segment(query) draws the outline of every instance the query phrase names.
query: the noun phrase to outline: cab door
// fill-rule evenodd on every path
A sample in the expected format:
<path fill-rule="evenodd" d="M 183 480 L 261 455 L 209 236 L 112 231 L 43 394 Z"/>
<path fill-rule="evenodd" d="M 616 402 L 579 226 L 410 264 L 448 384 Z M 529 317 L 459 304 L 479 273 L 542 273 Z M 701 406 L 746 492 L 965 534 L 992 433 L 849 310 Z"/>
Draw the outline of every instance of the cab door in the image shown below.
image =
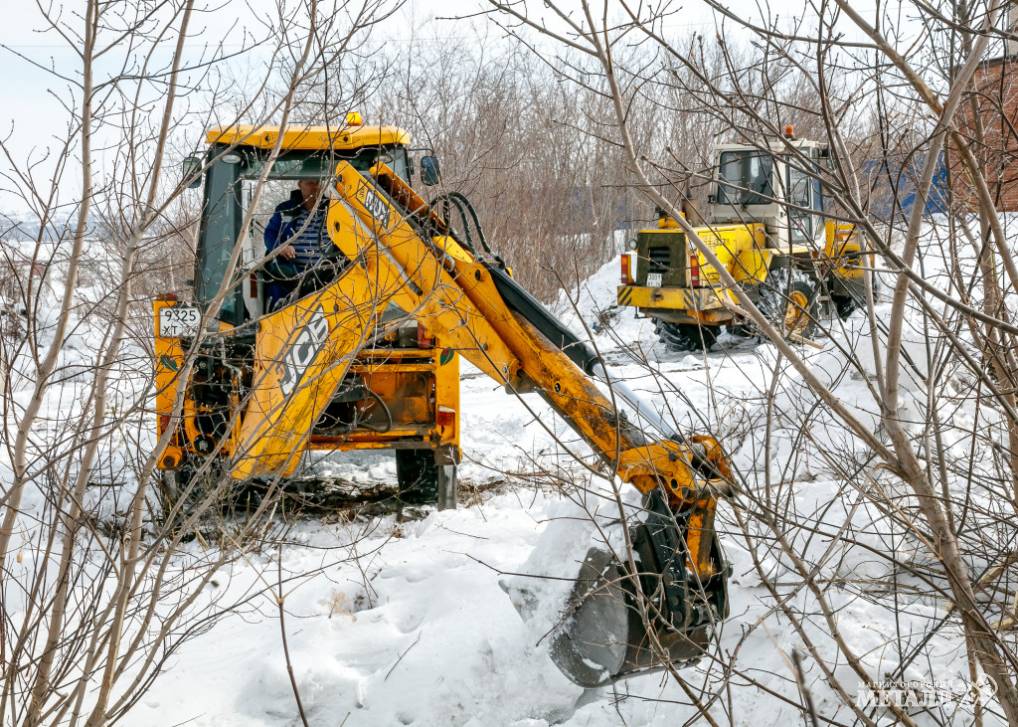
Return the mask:
<path fill-rule="evenodd" d="M 804 166 L 802 158 L 786 158 L 787 177 L 786 182 L 790 239 L 793 244 L 805 244 L 813 242 L 824 229 L 822 217 L 824 202 L 822 186 L 818 173 L 817 163 L 814 158 L 815 150 L 810 150 L 808 163 Z"/>

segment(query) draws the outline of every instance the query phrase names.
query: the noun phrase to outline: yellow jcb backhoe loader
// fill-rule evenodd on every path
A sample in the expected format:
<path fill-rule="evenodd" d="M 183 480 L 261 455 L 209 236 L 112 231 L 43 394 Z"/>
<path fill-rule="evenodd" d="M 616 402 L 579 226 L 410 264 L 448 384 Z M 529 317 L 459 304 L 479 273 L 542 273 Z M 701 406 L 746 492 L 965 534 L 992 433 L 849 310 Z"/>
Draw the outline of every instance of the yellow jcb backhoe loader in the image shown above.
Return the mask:
<path fill-rule="evenodd" d="M 211 381 L 241 413 L 215 432 L 210 446 L 223 455 L 225 469 L 237 484 L 256 477 L 290 477 L 314 439 L 315 427 L 354 374 L 368 341 L 393 310 L 418 322 L 440 342 L 439 361 L 457 352 L 513 394 L 540 394 L 600 456 L 608 470 L 644 494 L 642 516 L 628 529 L 633 558 L 590 548 L 549 645 L 552 659 L 576 683 L 592 687 L 662 666 L 663 659 L 679 665 L 700 658 L 728 611 L 727 579 L 729 573 L 714 526 L 718 496 L 731 488 L 731 468 L 718 442 L 708 435 L 681 435 L 623 384 L 612 379 L 599 358 L 514 280 L 501 260 L 492 254 L 467 199 L 452 192 L 427 204 L 409 184 L 405 165 L 392 153 L 375 157 L 369 167 L 339 153 L 332 161 L 327 228 L 340 260 L 333 280 L 324 280 L 286 306 L 260 317 L 250 347 L 250 374 L 239 374 L 218 359 L 208 369 Z M 289 130 L 228 128 L 211 133 L 213 152 L 219 144 L 268 149 L 281 132 L 292 149 Z M 210 154 L 206 187 L 223 174 L 234 180 L 259 158 L 232 148 L 227 154 Z M 205 356 L 238 349 L 233 339 L 244 320 L 241 316 L 220 322 Z M 157 305 L 157 316 L 175 320 L 182 305 L 167 301 Z M 437 160 L 421 158 L 422 177 L 437 178 Z M 167 384 L 173 372 L 159 372 Z M 328 134 L 316 128 L 303 134 Z"/>
<path fill-rule="evenodd" d="M 794 128 L 785 129 L 786 139 L 758 145 L 724 144 L 715 149 L 715 177 L 705 216 L 708 224 L 695 229 L 702 240 L 709 245 L 722 264 L 780 330 L 793 337 L 810 336 L 822 315 L 833 313 L 845 319 L 864 299 L 864 254 L 853 226 L 825 217 L 825 201 L 820 169 L 830 161 L 830 149 L 816 142 L 794 138 Z M 687 239 L 674 220 L 661 213 L 657 228 L 639 231 L 631 252 L 621 257 L 621 282 L 617 290 L 617 305 L 634 308 L 654 320 L 659 339 L 669 348 L 678 351 L 710 349 L 725 325 L 736 334 L 751 333 L 744 320 L 725 303 L 736 303 L 734 292 L 722 283 L 718 272 Z M 789 153 L 788 144 L 799 153 Z"/>
<path fill-rule="evenodd" d="M 316 268 L 299 274 L 284 269 L 284 259 L 266 260 L 263 231 L 272 210 L 300 179 L 328 179 L 340 158 L 363 171 L 384 158 L 402 178 L 410 178 L 409 135 L 395 127 L 365 126 L 357 114 L 350 114 L 344 127 L 286 132 L 271 170 L 249 230 L 240 229 L 257 184 L 279 134 L 278 129 L 242 127 L 209 130 L 206 157 L 187 160 L 187 174 L 204 190 L 194 278 L 194 300 L 186 305 L 167 295 L 155 301 L 156 406 L 158 434 L 166 427 L 174 405 L 176 374 L 197 331 L 203 327 L 218 332 L 201 345 L 185 392 L 184 415 L 159 463 L 176 492 L 185 490 L 197 469 L 211 458 L 215 464 L 235 454 L 238 443 L 233 419 L 251 383 L 258 334 L 269 331 L 262 317 L 270 302 L 269 288 L 286 280 L 295 289 L 285 304 L 286 317 L 295 315 L 294 300 L 336 273 L 341 253 L 325 238 L 330 251 Z M 348 352 L 355 357 L 342 385 L 306 433 L 306 448 L 317 452 L 394 449 L 400 500 L 413 504 L 436 504 L 441 508 L 456 507 L 456 466 L 460 457 L 459 358 L 421 325 L 405 316 L 391 325 L 366 330 L 365 339 Z M 222 283 L 230 256 L 239 238 L 243 247 L 242 268 L 215 319 L 208 319 L 207 310 Z M 296 484 L 302 502 L 329 497 L 328 483 L 306 477 Z M 321 330 L 309 325 L 291 351 L 296 361 L 310 354 Z M 294 382 L 283 382 L 282 391 Z"/>

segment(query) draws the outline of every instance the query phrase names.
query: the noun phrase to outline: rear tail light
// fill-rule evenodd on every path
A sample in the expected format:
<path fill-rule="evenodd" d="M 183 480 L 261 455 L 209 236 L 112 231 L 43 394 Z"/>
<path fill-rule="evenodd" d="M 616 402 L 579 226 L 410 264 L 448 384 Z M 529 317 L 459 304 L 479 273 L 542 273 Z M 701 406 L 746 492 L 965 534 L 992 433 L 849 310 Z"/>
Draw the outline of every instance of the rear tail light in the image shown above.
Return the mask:
<path fill-rule="evenodd" d="M 169 428 L 170 420 L 170 416 L 166 415 L 160 415 L 158 418 L 158 431 L 160 434 L 164 432 Z"/>
<path fill-rule="evenodd" d="M 691 287 L 700 287 L 700 267 L 698 255 L 694 253 L 690 255 L 689 263 L 690 281 Z"/>
<path fill-rule="evenodd" d="M 426 328 L 418 323 L 417 330 L 417 346 L 420 348 L 430 348 L 435 345 L 435 341 L 434 337 L 428 335 Z"/>
<path fill-rule="evenodd" d="M 621 277 L 621 284 L 626 285 L 633 285 L 633 280 L 631 268 L 631 256 L 627 253 L 623 253 L 620 258 L 621 270 L 620 269 Z"/>
<path fill-rule="evenodd" d="M 436 414 L 436 423 L 441 426 L 452 426 L 455 422 L 455 410 L 449 407 L 443 406 L 438 406 Z"/>
<path fill-rule="evenodd" d="M 249 277 L 249 295 L 252 297 L 258 297 L 258 280 L 257 275 L 252 273 Z"/>

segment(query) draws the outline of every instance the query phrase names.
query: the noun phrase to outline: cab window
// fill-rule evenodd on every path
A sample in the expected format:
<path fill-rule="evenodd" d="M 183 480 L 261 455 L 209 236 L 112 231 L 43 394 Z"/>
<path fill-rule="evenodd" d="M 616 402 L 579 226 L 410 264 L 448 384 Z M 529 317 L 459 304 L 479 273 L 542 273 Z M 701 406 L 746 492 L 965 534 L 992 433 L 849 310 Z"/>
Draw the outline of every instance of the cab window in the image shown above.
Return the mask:
<path fill-rule="evenodd" d="M 772 203 L 773 191 L 772 175 L 773 161 L 770 154 L 755 150 L 723 151 L 720 157 L 719 182 L 717 198 L 719 203 L 736 205 L 767 204 Z"/>
<path fill-rule="evenodd" d="M 803 163 L 801 159 L 789 157 L 786 164 L 787 172 L 788 216 L 792 242 L 812 241 L 822 222 L 821 214 L 824 207 L 822 188 L 815 162 L 808 164 L 806 169 L 802 168 Z"/>
<path fill-rule="evenodd" d="M 196 298 L 199 303 L 208 305 L 215 296 L 224 280 L 234 246 L 242 236 L 241 224 L 253 199 L 253 189 L 265 168 L 269 152 L 247 148 L 234 150 L 214 146 L 209 152 L 211 162 L 205 178 L 203 211 L 199 235 L 195 275 Z M 274 162 L 247 231 L 249 247 L 220 311 L 218 318 L 237 326 L 247 318 L 241 282 L 253 271 L 248 264 L 261 257 L 263 231 L 276 206 L 288 198 L 300 178 L 316 177 L 327 185 L 339 161 L 346 160 L 359 171 L 365 172 L 379 161 L 384 161 L 409 184 L 409 169 L 407 151 L 401 147 L 370 146 L 348 151 L 307 151 L 282 153 Z"/>

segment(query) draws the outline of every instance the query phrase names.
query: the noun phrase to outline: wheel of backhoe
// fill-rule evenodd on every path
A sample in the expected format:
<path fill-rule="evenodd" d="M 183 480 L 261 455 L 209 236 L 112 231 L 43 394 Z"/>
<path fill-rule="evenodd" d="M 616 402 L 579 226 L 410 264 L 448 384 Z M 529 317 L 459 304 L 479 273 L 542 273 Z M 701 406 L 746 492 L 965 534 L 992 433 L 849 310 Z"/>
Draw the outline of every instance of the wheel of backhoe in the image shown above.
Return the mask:
<path fill-rule="evenodd" d="M 655 330 L 659 338 L 668 350 L 677 352 L 696 351 L 707 351 L 713 346 L 718 335 L 718 330 L 712 327 L 689 324 L 680 324 L 657 320 L 655 324 Z"/>
<path fill-rule="evenodd" d="M 163 521 L 172 520 L 180 524 L 197 511 L 200 518 L 215 512 L 221 512 L 229 493 L 223 491 L 222 483 L 223 472 L 219 463 L 215 461 L 209 462 L 203 467 L 201 462 L 186 462 L 174 470 L 162 471 L 159 484 Z"/>
<path fill-rule="evenodd" d="M 457 482 L 456 465 L 452 463 L 439 463 L 437 453 L 430 449 L 396 450 L 396 466 L 400 500 L 408 504 L 421 505 L 435 505 L 440 509 L 454 509 L 456 505 Z"/>
<path fill-rule="evenodd" d="M 831 297 L 834 304 L 837 315 L 842 320 L 848 319 L 855 310 L 860 307 L 856 300 L 850 296 L 844 296 L 839 295 Z"/>

